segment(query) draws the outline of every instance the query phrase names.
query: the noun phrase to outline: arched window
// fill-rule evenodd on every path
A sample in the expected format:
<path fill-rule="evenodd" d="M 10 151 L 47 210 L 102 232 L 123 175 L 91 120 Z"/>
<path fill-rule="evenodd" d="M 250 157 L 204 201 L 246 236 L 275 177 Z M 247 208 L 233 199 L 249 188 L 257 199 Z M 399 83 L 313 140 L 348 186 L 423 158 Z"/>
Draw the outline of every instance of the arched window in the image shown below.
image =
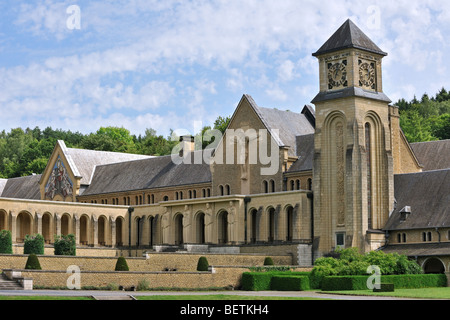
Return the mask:
<path fill-rule="evenodd" d="M 177 192 L 175 192 L 175 199 L 178 200 L 179 200 L 179 193 Z"/>
<path fill-rule="evenodd" d="M 275 188 L 275 181 L 273 180 L 270 181 L 271 187 L 271 192 L 275 192 L 276 191 Z"/>
<path fill-rule="evenodd" d="M 224 195 L 224 189 L 223 185 L 220 185 L 219 188 L 219 195 L 222 196 Z"/>
<path fill-rule="evenodd" d="M 301 182 L 298 178 L 296 181 L 296 190 L 301 190 Z"/>
<path fill-rule="evenodd" d="M 293 180 L 289 181 L 291 182 L 291 189 L 289 190 L 293 190 L 291 191 L 295 190 L 295 181 Z"/>
<path fill-rule="evenodd" d="M 367 174 L 367 198 L 368 220 L 368 227 L 369 229 L 373 229 L 372 218 L 372 213 L 373 215 L 372 208 L 372 174 L 371 151 L 371 128 L 369 123 L 365 123 L 365 140 L 366 152 Z"/>
<path fill-rule="evenodd" d="M 263 192 L 265 193 L 269 193 L 269 188 L 268 183 L 265 179 L 263 182 Z"/>
<path fill-rule="evenodd" d="M 226 185 L 225 189 L 226 187 L 226 195 L 230 195 L 231 194 L 230 187 L 229 185 Z"/>
<path fill-rule="evenodd" d="M 169 197 L 168 196 L 164 196 L 163 200 L 164 202 L 169 201 Z"/>
<path fill-rule="evenodd" d="M 308 190 L 312 190 L 312 180 L 310 177 L 308 180 Z"/>

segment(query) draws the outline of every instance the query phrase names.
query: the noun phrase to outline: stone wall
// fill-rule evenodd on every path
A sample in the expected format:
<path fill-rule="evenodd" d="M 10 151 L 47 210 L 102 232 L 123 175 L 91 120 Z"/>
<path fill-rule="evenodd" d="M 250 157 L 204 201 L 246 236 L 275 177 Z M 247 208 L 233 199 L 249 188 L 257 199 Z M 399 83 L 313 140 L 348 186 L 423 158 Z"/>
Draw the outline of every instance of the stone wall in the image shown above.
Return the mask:
<path fill-rule="evenodd" d="M 175 253 L 152 253 L 147 255 L 147 258 L 126 258 L 130 271 L 141 272 L 160 272 L 167 269 L 176 270 L 182 272 L 191 272 L 196 270 L 199 257 L 206 256 L 210 265 L 219 266 L 262 266 L 266 255 L 256 255 L 249 254 L 245 255 L 211 254 L 203 255 L 199 254 Z M 38 256 L 40 264 L 43 270 L 66 270 L 70 266 L 75 265 L 79 267 L 81 271 L 114 271 L 117 260 L 117 257 L 86 257 L 77 256 L 73 257 L 69 256 Z M 27 255 L 0 255 L 0 269 L 23 269 L 26 263 Z M 292 256 L 272 256 L 273 260 L 276 265 L 293 265 Z"/>

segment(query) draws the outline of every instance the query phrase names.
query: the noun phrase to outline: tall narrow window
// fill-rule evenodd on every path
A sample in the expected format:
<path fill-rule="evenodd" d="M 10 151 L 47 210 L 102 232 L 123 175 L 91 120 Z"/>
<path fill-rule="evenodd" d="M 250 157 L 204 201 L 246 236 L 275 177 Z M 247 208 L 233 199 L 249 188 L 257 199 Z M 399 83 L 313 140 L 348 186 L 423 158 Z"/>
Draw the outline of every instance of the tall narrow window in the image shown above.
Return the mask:
<path fill-rule="evenodd" d="M 367 172 L 367 198 L 368 220 L 368 229 L 373 229 L 372 216 L 372 175 L 371 152 L 371 131 L 370 124 L 366 122 L 365 129 L 365 136 L 366 150 Z"/>

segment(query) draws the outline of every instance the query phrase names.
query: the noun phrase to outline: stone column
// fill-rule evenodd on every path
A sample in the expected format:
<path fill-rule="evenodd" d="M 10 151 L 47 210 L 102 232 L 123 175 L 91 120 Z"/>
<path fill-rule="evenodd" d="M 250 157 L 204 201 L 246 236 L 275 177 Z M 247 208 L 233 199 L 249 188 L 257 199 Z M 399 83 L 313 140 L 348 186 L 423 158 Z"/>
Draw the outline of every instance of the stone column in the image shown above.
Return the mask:
<path fill-rule="evenodd" d="M 110 217 L 111 235 L 111 245 L 112 247 L 116 247 L 116 218 Z"/>
<path fill-rule="evenodd" d="M 56 234 L 57 236 L 61 236 L 61 218 L 62 218 L 60 214 L 56 213 L 55 212 L 56 228 Z"/>
<path fill-rule="evenodd" d="M 98 218 L 94 215 L 92 215 L 93 233 L 93 243 L 94 247 L 97 247 L 98 245 Z"/>
<path fill-rule="evenodd" d="M 449 272 L 445 272 L 445 273 L 447 277 L 447 287 L 450 287 L 450 270 Z"/>
<path fill-rule="evenodd" d="M 191 211 L 189 206 L 187 205 L 185 205 L 185 210 L 183 214 L 183 240 L 184 244 L 191 243 L 193 242 L 191 240 L 192 236 L 192 228 L 190 228 L 191 224 Z"/>
<path fill-rule="evenodd" d="M 36 229 L 37 233 L 38 234 L 43 235 L 42 232 L 42 214 L 38 212 L 35 212 L 36 221 L 37 231 Z"/>
<path fill-rule="evenodd" d="M 12 238 L 12 242 L 13 244 L 17 243 L 17 216 L 16 212 L 12 211 L 10 211 L 10 229 Z"/>
<path fill-rule="evenodd" d="M 76 245 L 80 245 L 80 218 L 77 213 L 73 215 L 75 225 L 74 228 L 75 233 Z"/>

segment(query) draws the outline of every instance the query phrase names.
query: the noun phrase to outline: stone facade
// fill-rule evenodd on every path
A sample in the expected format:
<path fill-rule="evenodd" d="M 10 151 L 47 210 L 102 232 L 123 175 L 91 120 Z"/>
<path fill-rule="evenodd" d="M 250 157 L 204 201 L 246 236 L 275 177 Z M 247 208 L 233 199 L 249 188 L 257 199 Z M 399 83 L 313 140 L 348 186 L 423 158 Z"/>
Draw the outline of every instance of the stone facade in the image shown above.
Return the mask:
<path fill-rule="evenodd" d="M 395 182 L 396 177 L 423 173 L 421 161 L 401 131 L 398 110 L 383 92 L 382 79 L 382 60 L 386 55 L 351 22 L 347 21 L 315 54 L 319 62 L 319 92 L 312 102 L 316 107 L 305 106 L 301 113 L 259 107 L 250 95 L 244 95 L 235 110 L 226 133 L 217 137 L 218 143 L 214 149 L 194 150 L 192 140 L 183 138 L 176 154 L 164 157 L 155 157 L 102 152 L 67 148 L 62 140 L 58 142 L 42 175 L 9 180 L 1 184 L 0 211 L 0 229 L 10 230 L 14 244 L 21 244 L 26 234 L 41 233 L 48 245 L 54 244 L 55 236 L 74 234 L 79 252 L 93 248 L 105 248 L 104 255 L 120 252 L 130 255 L 153 250 L 191 250 L 186 248 L 205 248 L 211 252 L 268 253 L 282 252 L 291 255 L 297 265 L 311 265 L 314 259 L 339 248 L 356 247 L 361 253 L 379 249 L 389 245 L 420 245 L 425 231 L 426 242 L 440 246 L 434 256 L 450 255 L 445 246 L 449 239 L 448 209 L 433 202 L 433 195 L 414 206 L 409 222 L 402 225 L 397 199 L 407 208 L 414 200 L 403 196 L 416 187 L 406 179 L 399 179 L 406 186 L 400 189 Z M 435 187 L 441 203 L 448 202 L 448 189 L 442 191 L 449 165 L 443 164 L 434 174 L 444 182 Z M 429 203 L 436 213 L 426 209 Z M 424 174 L 430 184 L 431 176 Z"/>

